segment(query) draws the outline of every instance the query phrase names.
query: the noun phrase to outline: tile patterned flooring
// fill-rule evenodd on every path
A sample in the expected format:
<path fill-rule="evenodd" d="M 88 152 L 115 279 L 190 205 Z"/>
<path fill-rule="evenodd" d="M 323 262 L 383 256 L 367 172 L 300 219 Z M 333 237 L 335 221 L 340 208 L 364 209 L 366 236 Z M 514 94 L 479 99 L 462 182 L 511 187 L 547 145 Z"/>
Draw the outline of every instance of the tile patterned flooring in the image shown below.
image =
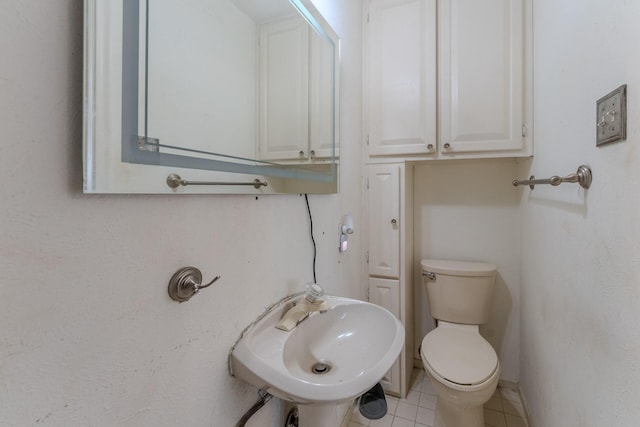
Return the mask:
<path fill-rule="evenodd" d="M 422 370 L 415 369 L 413 373 L 413 381 L 411 389 L 407 396 L 403 399 L 387 396 L 388 412 L 386 416 L 378 420 L 368 420 L 361 415 L 356 405 L 348 427 L 433 427 L 435 415 L 434 411 L 437 398 L 436 392 Z M 484 406 L 486 427 L 528 427 L 523 405 L 517 392 L 507 388 L 498 388 L 493 396 Z"/>

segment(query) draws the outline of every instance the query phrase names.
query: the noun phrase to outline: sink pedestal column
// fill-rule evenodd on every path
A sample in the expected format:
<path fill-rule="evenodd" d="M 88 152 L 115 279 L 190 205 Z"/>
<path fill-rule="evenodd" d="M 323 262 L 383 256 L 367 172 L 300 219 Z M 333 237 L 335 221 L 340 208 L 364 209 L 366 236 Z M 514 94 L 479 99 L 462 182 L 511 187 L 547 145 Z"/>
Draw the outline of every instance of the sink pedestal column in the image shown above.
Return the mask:
<path fill-rule="evenodd" d="M 338 404 L 327 404 L 325 405 L 298 405 L 299 427 L 333 427 L 340 426 L 343 420 L 338 415 Z"/>

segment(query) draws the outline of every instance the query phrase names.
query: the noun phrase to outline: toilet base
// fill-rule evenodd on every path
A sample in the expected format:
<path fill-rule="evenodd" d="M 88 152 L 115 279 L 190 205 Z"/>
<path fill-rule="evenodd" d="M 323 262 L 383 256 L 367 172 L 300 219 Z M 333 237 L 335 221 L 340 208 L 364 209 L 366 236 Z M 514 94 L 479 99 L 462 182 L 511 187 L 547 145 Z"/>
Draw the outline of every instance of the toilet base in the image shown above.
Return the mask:
<path fill-rule="evenodd" d="M 435 414 L 435 427 L 484 427 L 484 410 L 483 405 L 464 408 L 449 403 L 439 398 L 436 405 Z"/>
<path fill-rule="evenodd" d="M 484 384 L 477 386 L 472 386 L 464 391 L 458 390 L 451 388 L 434 378 L 427 365 L 425 368 L 425 372 L 432 384 L 438 396 L 435 411 L 435 427 L 484 427 L 484 405 L 491 397 L 494 393 L 497 387 L 499 379 L 499 369 L 496 370 L 491 378 Z"/>

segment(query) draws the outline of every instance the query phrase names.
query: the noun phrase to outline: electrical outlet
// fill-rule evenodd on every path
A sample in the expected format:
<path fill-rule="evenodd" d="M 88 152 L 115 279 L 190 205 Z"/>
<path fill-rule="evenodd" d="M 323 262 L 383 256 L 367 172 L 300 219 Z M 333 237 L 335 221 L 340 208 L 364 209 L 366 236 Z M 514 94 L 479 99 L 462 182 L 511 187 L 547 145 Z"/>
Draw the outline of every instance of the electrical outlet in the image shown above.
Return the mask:
<path fill-rule="evenodd" d="M 597 113 L 596 124 L 597 136 L 596 145 L 598 146 L 626 139 L 626 83 L 618 88 L 601 98 L 597 102 Z"/>

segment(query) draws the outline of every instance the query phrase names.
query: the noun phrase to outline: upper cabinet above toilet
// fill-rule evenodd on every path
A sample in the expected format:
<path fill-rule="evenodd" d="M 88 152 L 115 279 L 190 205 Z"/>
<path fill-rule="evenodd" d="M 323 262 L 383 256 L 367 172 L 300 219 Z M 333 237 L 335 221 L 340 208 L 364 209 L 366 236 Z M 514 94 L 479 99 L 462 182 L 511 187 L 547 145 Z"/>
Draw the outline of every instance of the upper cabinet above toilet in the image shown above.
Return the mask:
<path fill-rule="evenodd" d="M 509 157 L 526 157 L 532 155 L 532 139 L 529 131 L 531 119 L 530 72 L 530 5 L 528 0 L 369 0 L 366 18 L 366 82 L 367 163 L 392 161 L 461 158 Z"/>

